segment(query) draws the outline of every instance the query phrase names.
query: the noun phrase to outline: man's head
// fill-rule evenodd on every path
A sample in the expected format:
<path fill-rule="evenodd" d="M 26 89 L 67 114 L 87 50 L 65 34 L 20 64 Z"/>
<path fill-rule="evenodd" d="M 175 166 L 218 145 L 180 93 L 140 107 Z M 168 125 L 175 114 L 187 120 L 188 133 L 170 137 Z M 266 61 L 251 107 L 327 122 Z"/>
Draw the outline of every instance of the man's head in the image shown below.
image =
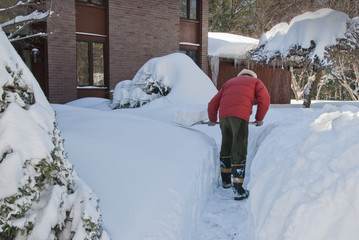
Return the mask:
<path fill-rule="evenodd" d="M 244 69 L 236 76 L 246 75 L 251 76 L 255 78 L 257 78 L 257 75 L 254 71 L 246 69 Z"/>

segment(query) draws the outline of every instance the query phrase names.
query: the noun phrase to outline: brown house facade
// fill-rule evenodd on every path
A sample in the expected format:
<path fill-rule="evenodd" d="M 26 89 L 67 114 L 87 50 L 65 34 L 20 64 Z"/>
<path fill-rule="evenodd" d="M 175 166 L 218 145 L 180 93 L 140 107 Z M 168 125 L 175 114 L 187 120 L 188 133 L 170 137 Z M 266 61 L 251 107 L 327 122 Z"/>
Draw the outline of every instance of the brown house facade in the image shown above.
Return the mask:
<path fill-rule="evenodd" d="M 54 13 L 47 19 L 44 27 L 48 34 L 47 38 L 32 45 L 31 48 L 18 50 L 35 75 L 48 99 L 52 103 L 64 103 L 84 97 L 110 97 L 110 93 L 118 82 L 132 78 L 143 64 L 152 58 L 161 56 L 176 52 L 182 52 L 190 56 L 204 72 L 208 73 L 208 0 L 153 0 L 149 1 L 137 0 L 130 1 L 116 0 L 64 0 L 60 1 L 49 1 L 49 7 Z"/>

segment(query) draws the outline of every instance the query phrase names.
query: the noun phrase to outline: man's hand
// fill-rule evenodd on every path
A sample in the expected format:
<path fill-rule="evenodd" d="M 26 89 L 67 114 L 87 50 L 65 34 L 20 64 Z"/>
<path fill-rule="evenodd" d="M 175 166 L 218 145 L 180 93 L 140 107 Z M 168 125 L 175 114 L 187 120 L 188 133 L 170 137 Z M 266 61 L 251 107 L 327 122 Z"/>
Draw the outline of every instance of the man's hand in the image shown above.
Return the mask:
<path fill-rule="evenodd" d="M 216 122 L 211 122 L 210 120 L 207 124 L 209 125 L 207 126 L 215 126 L 216 124 Z"/>
<path fill-rule="evenodd" d="M 255 125 L 258 127 L 263 125 L 263 121 L 255 121 Z"/>

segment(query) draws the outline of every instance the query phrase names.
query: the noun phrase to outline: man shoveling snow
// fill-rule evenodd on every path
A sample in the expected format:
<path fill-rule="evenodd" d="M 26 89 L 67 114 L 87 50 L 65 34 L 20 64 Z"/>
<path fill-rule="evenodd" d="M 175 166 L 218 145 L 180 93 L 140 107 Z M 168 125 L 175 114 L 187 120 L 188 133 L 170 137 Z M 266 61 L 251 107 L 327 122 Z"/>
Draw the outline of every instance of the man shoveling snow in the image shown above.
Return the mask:
<path fill-rule="evenodd" d="M 250 70 L 244 69 L 237 76 L 227 81 L 216 95 L 212 99 L 208 105 L 209 126 L 214 126 L 217 120 L 217 114 L 219 109 L 220 126 L 222 134 L 222 139 L 220 155 L 222 185 L 225 189 L 233 186 L 234 200 L 241 200 L 249 197 L 249 192 L 242 187 L 245 175 L 246 160 L 248 140 L 248 124 L 254 102 L 256 99 L 258 104 L 256 116 L 255 126 L 262 126 L 263 120 L 268 110 L 270 103 L 270 97 L 267 89 L 260 79 L 258 79 L 256 73 Z M 233 176 L 233 185 L 232 184 L 232 174 Z"/>

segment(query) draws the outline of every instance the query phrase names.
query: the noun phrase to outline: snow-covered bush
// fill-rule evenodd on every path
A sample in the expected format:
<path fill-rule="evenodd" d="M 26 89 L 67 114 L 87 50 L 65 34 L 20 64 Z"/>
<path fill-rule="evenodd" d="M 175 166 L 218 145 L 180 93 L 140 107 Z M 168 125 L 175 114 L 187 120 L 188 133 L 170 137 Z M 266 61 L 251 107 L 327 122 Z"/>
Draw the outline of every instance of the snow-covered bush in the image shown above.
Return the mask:
<path fill-rule="evenodd" d="M 154 99 L 165 96 L 170 92 L 171 88 L 163 83 L 162 79 L 154 79 L 151 73 L 147 72 L 141 70 L 132 81 L 128 80 L 123 81 L 116 85 L 113 97 L 113 101 L 111 105 L 112 109 L 123 108 L 135 108 L 140 107 Z"/>
<path fill-rule="evenodd" d="M 131 107 L 129 108 L 139 107 L 156 99 L 165 97 L 168 102 L 174 103 L 193 104 L 194 102 L 207 104 L 210 99 L 214 96 L 217 91 L 214 85 L 207 75 L 202 71 L 190 57 L 182 53 L 173 53 L 168 55 L 151 59 L 144 64 L 138 71 L 132 81 L 128 80 L 122 81 L 117 84 L 113 93 L 113 97 L 111 105 L 111 109 Z M 183 92 L 187 93 L 186 99 L 182 97 Z M 203 89 L 210 89 L 204 92 Z"/>
<path fill-rule="evenodd" d="M 0 28 L 0 239 L 27 239 L 31 240 L 46 239 L 101 239 L 108 239 L 107 235 L 101 228 L 101 216 L 98 205 L 98 200 L 92 190 L 80 180 L 66 156 L 62 139 L 56 121 L 55 114 L 36 81 L 31 73 L 13 48 Z"/>

